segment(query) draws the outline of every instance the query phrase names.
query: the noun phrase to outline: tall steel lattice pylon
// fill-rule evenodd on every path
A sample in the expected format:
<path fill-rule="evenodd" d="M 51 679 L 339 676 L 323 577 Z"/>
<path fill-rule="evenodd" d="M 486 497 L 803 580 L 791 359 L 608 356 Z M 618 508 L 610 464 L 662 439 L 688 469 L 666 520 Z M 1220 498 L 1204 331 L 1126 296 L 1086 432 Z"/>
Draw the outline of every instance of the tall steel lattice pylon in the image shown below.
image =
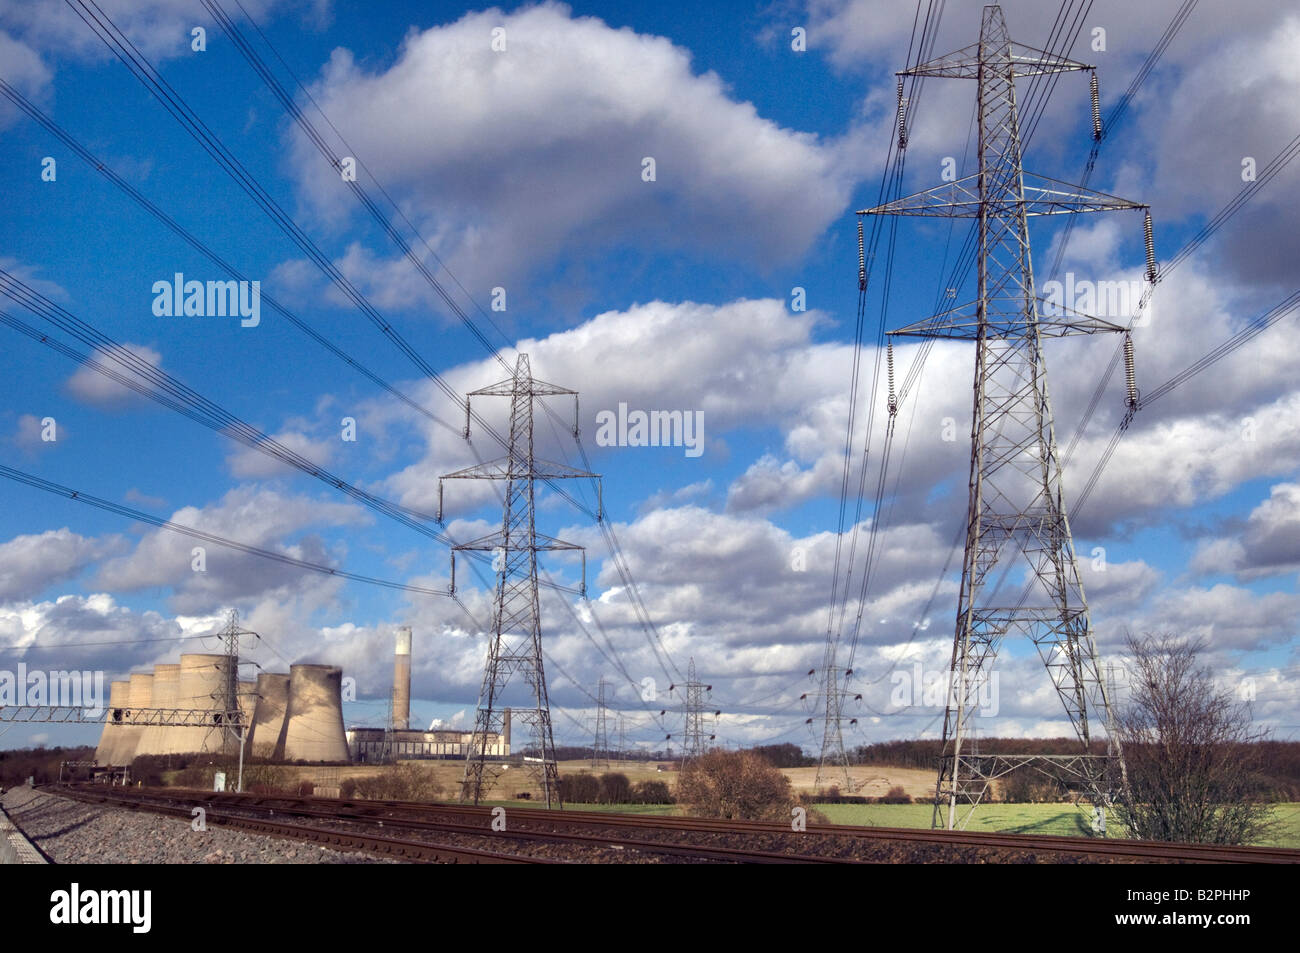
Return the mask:
<path fill-rule="evenodd" d="M 681 740 L 683 769 L 688 762 L 705 754 L 716 737 L 714 732 L 706 728 L 706 720 L 710 714 L 707 710 L 707 699 L 713 687 L 698 680 L 693 656 L 689 662 L 686 682 L 681 686 L 671 685 L 669 691 L 675 693 L 679 691 L 682 699 L 683 726 Z M 718 717 L 721 713 L 713 711 L 712 718 Z M 671 743 L 672 735 L 667 739 Z M 662 716 L 667 711 L 661 711 Z"/>
<path fill-rule="evenodd" d="M 602 678 L 598 684 L 597 708 L 593 743 L 592 760 L 592 767 L 610 767 L 610 751 L 607 719 L 606 682 Z"/>
<path fill-rule="evenodd" d="M 845 713 L 846 701 L 851 695 L 848 685 L 853 670 L 836 665 L 837 642 L 828 639 L 822 668 L 812 670 L 808 675 L 818 677 L 818 689 L 803 696 L 813 709 L 824 713 L 821 748 L 814 788 L 821 791 L 823 784 L 833 781 L 842 782 L 845 794 L 855 791 L 855 783 L 851 775 L 849 761 L 843 739 L 844 722 L 855 725 L 858 721 Z M 854 695 L 859 701 L 862 695 Z"/>
<path fill-rule="evenodd" d="M 223 654 L 226 658 L 225 667 L 222 673 L 221 697 L 217 700 L 224 711 L 219 725 L 222 735 L 222 748 L 227 755 L 233 756 L 238 753 L 246 728 L 239 697 L 240 636 L 257 634 L 251 631 L 240 627 L 238 611 L 232 608 L 228 613 L 226 625 L 219 635 L 223 645 Z"/>
<path fill-rule="evenodd" d="M 508 456 L 444 475 L 443 479 L 484 479 L 505 481 L 502 530 L 452 548 L 451 592 L 455 592 L 455 552 L 460 551 L 494 552 L 493 568 L 497 578 L 490 643 L 462 785 L 462 798 L 477 804 L 505 764 L 500 751 L 494 756 L 492 739 L 503 739 L 505 706 L 530 729 L 534 754 L 523 758 L 548 808 L 561 806 L 550 708 L 543 663 L 538 585 L 537 552 L 569 549 L 584 552 L 582 592 L 585 596 L 585 552 L 580 546 L 538 533 L 535 524 L 535 481 L 599 477 L 595 474 L 534 458 L 533 401 L 539 398 L 561 395 L 574 396 L 574 434 L 578 433 L 577 392 L 532 378 L 527 354 L 519 354 L 512 378 L 467 394 L 465 437 L 470 437 L 470 399 L 475 396 L 509 397 L 511 402 Z M 531 692 L 532 707 L 512 705 L 505 699 L 506 688 L 515 674 L 522 674 Z M 439 515 L 441 520 L 442 483 L 439 487 Z"/>
<path fill-rule="evenodd" d="M 1124 766 L 1106 684 L 1101 673 L 1066 509 L 1042 348 L 1043 337 L 1127 331 L 1123 326 L 1065 308 L 1043 308 L 1035 291 L 1027 219 L 1034 216 L 1126 209 L 1147 210 L 1146 206 L 1023 171 L 1015 80 L 1094 67 L 1012 42 L 999 6 L 984 7 L 979 43 L 902 72 L 899 76 L 974 79 L 978 82 L 979 172 L 858 214 L 971 217 L 978 220 L 978 291 L 976 299 L 895 331 L 891 335 L 972 340 L 976 350 L 967 532 L 933 822 L 935 827 L 963 827 L 996 778 L 1029 764 L 1057 777 L 1100 807 L 1124 780 Z M 972 722 L 1001 640 L 1010 633 L 1028 636 L 1038 650 L 1082 746 L 1078 755 L 1005 755 L 971 750 Z M 1028 587 L 1018 602 L 999 597 L 999 587 L 985 585 L 1000 559 L 1024 559 Z M 1092 755 L 1090 715 L 1106 728 L 1107 754 Z M 1155 281 L 1149 210 L 1146 215 L 1147 279 Z M 1094 82 L 1093 137 L 1101 136 Z M 900 138 L 905 141 L 905 115 L 900 105 Z M 1130 386 L 1129 409 L 1137 402 Z"/>

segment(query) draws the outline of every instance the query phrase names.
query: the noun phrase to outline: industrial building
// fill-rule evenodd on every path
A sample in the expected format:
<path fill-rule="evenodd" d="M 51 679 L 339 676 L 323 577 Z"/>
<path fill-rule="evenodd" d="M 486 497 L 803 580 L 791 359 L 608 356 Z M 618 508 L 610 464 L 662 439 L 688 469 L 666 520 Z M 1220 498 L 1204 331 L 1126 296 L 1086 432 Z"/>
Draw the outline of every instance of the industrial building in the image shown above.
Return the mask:
<path fill-rule="evenodd" d="M 390 728 L 357 726 L 345 731 L 342 713 L 342 669 L 331 665 L 291 664 L 289 673 L 260 672 L 255 682 L 239 681 L 239 703 L 248 731 L 244 746 L 247 756 L 272 761 L 331 763 L 352 761 L 363 763 L 415 759 L 464 759 L 469 755 L 474 734 L 469 730 L 434 728 L 428 730 L 410 729 L 412 633 L 408 626 L 396 629 Z M 129 765 L 136 756 L 219 752 L 225 743 L 219 719 L 231 659 L 227 654 L 182 654 L 178 663 L 157 664 L 152 673 L 135 673 L 110 685 L 109 714 L 95 755 L 99 765 Z M 211 725 L 132 724 L 132 712 L 148 709 L 184 709 L 214 712 Z M 510 756 L 511 712 L 506 708 L 501 731 L 487 734 L 486 756 L 500 759 Z"/>
<path fill-rule="evenodd" d="M 352 761 L 359 763 L 375 763 L 394 760 L 466 758 L 472 745 L 472 731 L 455 729 L 432 729 L 425 731 L 409 728 L 410 715 L 412 635 L 410 627 L 404 626 L 396 630 L 394 662 L 394 675 L 391 699 L 391 720 L 389 728 L 355 726 L 346 732 L 346 745 Z M 510 711 L 506 708 L 502 732 L 487 734 L 486 753 L 492 757 L 507 757 L 510 752 Z"/>
<path fill-rule="evenodd" d="M 472 741 L 472 730 L 432 729 L 427 731 L 394 728 L 391 733 L 382 728 L 366 727 L 352 727 L 347 732 L 347 745 L 352 761 L 359 763 L 374 763 L 389 760 L 416 760 L 453 758 L 464 759 L 469 752 Z M 510 713 L 508 708 L 505 712 L 505 726 L 502 734 L 490 733 L 487 737 L 487 754 L 492 757 L 507 757 L 510 753 Z"/>

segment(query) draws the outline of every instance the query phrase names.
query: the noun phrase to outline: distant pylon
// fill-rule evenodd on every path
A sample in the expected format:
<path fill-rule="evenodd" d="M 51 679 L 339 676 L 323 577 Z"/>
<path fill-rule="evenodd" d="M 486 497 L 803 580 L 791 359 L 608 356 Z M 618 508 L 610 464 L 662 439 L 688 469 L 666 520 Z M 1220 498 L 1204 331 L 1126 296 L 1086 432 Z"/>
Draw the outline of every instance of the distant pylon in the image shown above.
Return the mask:
<path fill-rule="evenodd" d="M 846 703 L 851 697 L 860 700 L 862 696 L 852 693 L 848 686 L 853 670 L 836 665 L 836 644 L 828 639 L 822 668 L 809 671 L 809 676 L 817 678 L 817 689 L 802 696 L 811 709 L 822 714 L 823 726 L 820 753 L 814 787 L 819 791 L 825 783 L 842 781 L 844 793 L 853 793 L 855 786 L 850 771 L 848 754 L 843 741 L 843 727 L 845 723 L 856 726 L 857 720 L 846 713 Z M 808 724 L 814 724 L 814 718 L 808 718 Z"/>
<path fill-rule="evenodd" d="M 901 76 L 975 79 L 978 83 L 979 172 L 953 182 L 858 213 L 977 218 L 979 239 L 977 298 L 890 334 L 970 340 L 977 343 L 966 542 L 933 821 L 935 827 L 963 827 L 996 778 L 1025 764 L 1035 764 L 1071 784 L 1095 804 L 1104 804 L 1124 779 L 1124 766 L 1106 682 L 1102 676 L 1068 520 L 1041 341 L 1045 337 L 1127 331 L 1123 326 L 1065 308 L 1044 309 L 1035 289 L 1027 217 L 1102 210 L 1147 209 L 1145 205 L 1023 172 L 1015 78 L 1094 69 L 1059 55 L 1012 43 L 1000 7 L 985 6 L 979 43 L 902 72 Z M 999 643 L 1009 632 L 1027 636 L 1037 648 L 1083 748 L 1077 756 L 981 754 L 968 748 L 981 689 L 987 687 Z M 1030 585 L 1018 602 L 997 599 L 998 589 L 986 585 L 990 571 L 1007 557 L 1023 557 Z M 1089 711 L 1107 730 L 1108 754 L 1092 756 Z M 1148 212 L 1146 219 L 1148 281 L 1156 278 Z"/>
<path fill-rule="evenodd" d="M 706 753 L 717 735 L 711 730 L 706 729 L 706 718 L 720 716 L 720 711 L 708 712 L 707 698 L 713 687 L 698 680 L 693 656 L 688 665 L 687 681 L 682 685 L 670 685 L 669 693 L 679 693 L 682 700 L 683 726 L 681 738 L 683 767 L 690 761 Z M 668 735 L 670 750 L 672 735 Z"/>
<path fill-rule="evenodd" d="M 575 400 L 574 433 L 578 430 L 576 392 L 532 378 L 528 356 L 520 353 L 512 378 L 467 394 L 465 437 L 469 436 L 470 398 L 479 395 L 511 398 L 509 449 L 506 457 L 444 475 L 443 479 L 489 479 L 506 481 L 502 530 L 452 548 L 451 592 L 455 593 L 455 555 L 457 551 L 493 552 L 497 580 L 489 648 L 462 785 L 462 799 L 478 803 L 504 763 L 492 754 L 492 739 L 503 738 L 505 693 L 512 676 L 521 672 L 530 690 L 532 707 L 510 705 L 515 718 L 531 728 L 534 756 L 525 756 L 524 765 L 532 772 L 547 807 L 561 805 L 548 691 L 544 674 L 538 589 L 537 552 L 559 550 L 582 551 L 582 547 L 536 532 L 534 481 L 579 478 L 597 478 L 595 474 L 534 458 L 533 401 L 547 396 L 572 395 Z M 441 515 L 442 485 L 439 481 L 439 519 Z M 582 589 L 585 595 L 585 556 Z"/>
<path fill-rule="evenodd" d="M 610 767 L 610 756 L 607 721 L 606 683 L 603 677 L 598 684 L 598 693 L 596 718 L 592 752 L 592 767 Z"/>

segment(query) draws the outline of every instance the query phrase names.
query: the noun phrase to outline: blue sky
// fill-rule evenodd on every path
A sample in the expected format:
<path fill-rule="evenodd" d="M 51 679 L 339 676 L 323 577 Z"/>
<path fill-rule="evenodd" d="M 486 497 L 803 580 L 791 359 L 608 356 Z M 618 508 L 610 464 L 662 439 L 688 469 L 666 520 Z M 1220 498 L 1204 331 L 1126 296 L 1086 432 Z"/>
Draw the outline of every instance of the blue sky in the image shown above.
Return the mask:
<path fill-rule="evenodd" d="M 643 677 L 676 681 L 691 657 L 715 689 L 722 741 L 812 740 L 799 699 L 824 643 L 856 301 L 855 209 L 875 204 L 914 7 L 866 0 L 701 5 L 688 14 L 650 5 L 291 4 L 263 0 L 244 6 L 375 178 L 447 266 L 434 269 L 475 319 L 501 286 L 508 304 L 486 332 L 508 362 L 527 350 L 537 376 L 582 392 L 584 443 L 604 481 L 604 502 L 672 664 L 657 663 L 593 524 L 549 493 L 540 494 L 544 530 L 587 544 L 592 602 L 621 666 L 598 654 L 556 592 L 542 597 L 558 740 L 582 744 L 599 678 L 608 678 L 640 744 L 661 740 L 667 723 L 633 691 Z M 1300 499 L 1294 348 L 1285 322 L 1140 414 L 1074 527 L 1102 652 L 1115 657 L 1125 628 L 1202 635 L 1226 685 L 1256 679 L 1255 717 L 1285 738 L 1295 735 Z M 197 647 L 232 605 L 265 640 L 250 657 L 269 670 L 300 660 L 340 663 L 360 688 L 349 722 L 383 719 L 393 625 L 415 627 L 416 717 L 461 722 L 473 711 L 485 644 L 455 604 L 297 572 L 211 549 L 202 579 L 190 570 L 190 542 L 6 481 L 0 516 L 0 642 L 30 666 L 101 668 L 113 679 Z M 474 462 L 462 440 L 416 416 L 266 308 L 254 329 L 231 318 L 153 315 L 154 281 L 224 277 L 34 122 L 0 106 L 0 172 L 6 184 L 0 266 L 230 411 L 370 492 L 426 512 L 436 504 L 436 475 Z M 447 549 L 172 412 L 113 390 L 56 354 L 11 331 L 0 421 L 6 465 L 220 535 L 356 572 L 419 585 L 446 585 Z M 463 413 L 376 332 L 63 4 L 0 4 L 0 73 L 77 141 L 324 336 L 455 427 Z M 293 125 L 198 1 L 103 6 L 219 139 L 380 312 L 460 392 L 496 382 L 504 371 L 431 292 Z M 1240 189 L 1243 156 L 1266 162 L 1300 130 L 1291 48 L 1300 20 L 1266 4 L 1204 3 L 1178 35 L 1102 151 L 1092 186 L 1153 205 L 1158 255 L 1169 256 Z M 916 661 L 942 672 L 950 650 L 956 577 L 939 575 L 965 504 L 971 350 L 941 343 L 900 413 L 896 501 L 881 529 L 885 558 L 870 592 L 858 664 L 872 709 L 887 712 L 891 671 Z M 1151 321 L 1136 334 L 1140 385 L 1153 388 L 1294 290 L 1295 170 L 1287 169 L 1159 288 Z M 909 219 L 899 223 L 889 297 L 873 278 L 866 337 L 931 314 L 964 229 Z M 1097 3 L 1072 55 L 1097 65 L 1106 112 L 1155 44 L 1178 5 Z M 930 82 L 912 118 L 904 194 L 936 185 L 946 156 L 968 173 L 973 83 Z M 1026 167 L 1067 181 L 1080 179 L 1090 144 L 1086 78 L 1074 73 L 1057 85 L 1027 150 Z M 1141 216 L 1126 211 L 1079 221 L 1060 269 L 1090 282 L 1141 277 Z M 1066 727 L 1041 667 L 1020 645 L 1006 647 L 1002 711 L 982 733 L 1059 734 Z M 706 450 L 595 446 L 595 414 L 618 406 L 702 413 Z M 1047 347 L 1060 442 L 1067 443 L 1117 342 L 1085 338 Z M 1066 494 L 1078 491 L 1122 414 L 1122 388 L 1113 380 L 1066 476 Z M 479 535 L 500 517 L 491 499 L 452 483 L 446 493 L 453 536 Z M 936 712 L 922 707 L 859 720 L 850 743 L 933 732 Z M 979 5 L 949 3 L 934 53 L 974 41 Z M 1044 46 L 1053 12 L 1015 2 L 1004 5 L 1015 38 Z M 90 739 L 93 730 L 11 728 L 0 744 Z M 1031 226 L 1039 283 L 1048 279 L 1060 226 Z M 579 464 L 573 443 L 539 417 L 538 444 L 555 459 Z M 290 88 L 293 82 L 241 13 L 238 22 Z M 348 153 L 303 93 L 292 92 L 340 154 Z M 918 357 L 911 342 L 897 349 L 900 378 Z M 486 619 L 487 594 L 470 588 L 465 600 Z M 42 321 L 5 298 L 0 308 L 34 325 Z M 341 418 L 357 419 L 358 440 L 340 440 Z M 912 635 L 937 579 L 929 626 Z M 40 441 L 39 421 L 56 420 L 58 440 Z M 553 559 L 556 576 L 573 582 L 576 564 Z M 206 27 L 207 50 L 190 49 L 192 27 Z M 791 50 L 792 28 L 807 30 L 808 51 Z M 489 49 L 494 27 L 505 28 L 506 51 Z M 642 181 L 643 157 L 656 158 L 656 181 Z M 44 157 L 58 161 L 55 182 L 40 177 Z M 1106 29 L 1106 50 L 1090 49 L 1094 26 Z M 808 310 L 792 310 L 792 289 L 803 288 Z"/>

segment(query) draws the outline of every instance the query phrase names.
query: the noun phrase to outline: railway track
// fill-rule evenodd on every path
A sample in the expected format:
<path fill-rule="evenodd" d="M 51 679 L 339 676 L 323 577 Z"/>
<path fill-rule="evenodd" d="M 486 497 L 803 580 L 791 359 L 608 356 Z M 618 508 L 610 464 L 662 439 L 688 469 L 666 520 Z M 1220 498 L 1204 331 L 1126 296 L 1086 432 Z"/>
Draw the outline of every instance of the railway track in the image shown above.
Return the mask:
<path fill-rule="evenodd" d="M 342 843 L 354 849 L 367 850 L 366 840 L 374 840 L 382 853 L 423 860 L 417 848 L 434 849 L 434 859 L 445 862 L 557 862 L 551 858 L 479 849 L 437 847 L 432 842 L 341 832 L 339 824 L 421 833 L 427 836 L 449 835 L 530 844 L 560 845 L 587 850 L 591 860 L 601 853 L 620 852 L 619 860 L 641 859 L 733 863 L 862 863 L 851 858 L 802 854 L 796 851 L 758 849 L 716 844 L 694 844 L 632 837 L 622 833 L 594 832 L 590 827 L 560 831 L 542 824 L 516 825 L 512 808 L 507 830 L 493 831 L 491 809 L 439 811 L 441 805 L 343 801 L 310 797 L 271 797 L 162 789 L 127 789 L 107 790 L 95 785 L 71 786 L 51 786 L 50 792 L 86 801 L 189 818 L 194 805 L 204 806 L 210 820 L 273 836 L 290 836 L 330 845 Z M 312 822 L 307 824 L 270 821 L 276 814 Z M 437 848 L 466 856 L 445 858 L 437 854 Z"/>
<path fill-rule="evenodd" d="M 421 841 L 284 822 L 205 807 L 206 823 L 258 834 L 307 842 L 338 850 L 355 850 L 400 860 L 422 863 L 481 863 L 504 864 L 556 862 L 545 858 L 521 857 L 505 853 L 437 844 Z M 50 793 L 87 803 L 106 805 L 192 820 L 192 799 L 185 805 L 173 803 L 176 799 L 150 798 L 55 785 L 44 788 Z"/>
<path fill-rule="evenodd" d="M 1233 863 L 1300 863 L 1300 851 L 1280 848 L 1222 846 L 1056 836 L 811 824 L 804 833 L 794 834 L 788 824 L 578 811 L 553 811 L 511 806 L 506 811 L 507 830 L 490 836 L 527 843 L 549 843 L 659 855 L 666 859 L 764 863 L 854 863 L 855 847 L 869 843 L 1027 854 L 1042 860 L 1068 859 L 1119 862 Z M 130 789 L 114 793 L 124 799 L 166 801 L 293 817 L 315 822 L 340 821 L 376 828 L 480 836 L 492 832 L 492 807 L 435 803 L 318 798 L 312 796 L 237 794 L 161 789 Z M 736 839 L 762 842 L 761 848 L 734 845 Z M 80 790 L 104 791 L 88 785 Z"/>

